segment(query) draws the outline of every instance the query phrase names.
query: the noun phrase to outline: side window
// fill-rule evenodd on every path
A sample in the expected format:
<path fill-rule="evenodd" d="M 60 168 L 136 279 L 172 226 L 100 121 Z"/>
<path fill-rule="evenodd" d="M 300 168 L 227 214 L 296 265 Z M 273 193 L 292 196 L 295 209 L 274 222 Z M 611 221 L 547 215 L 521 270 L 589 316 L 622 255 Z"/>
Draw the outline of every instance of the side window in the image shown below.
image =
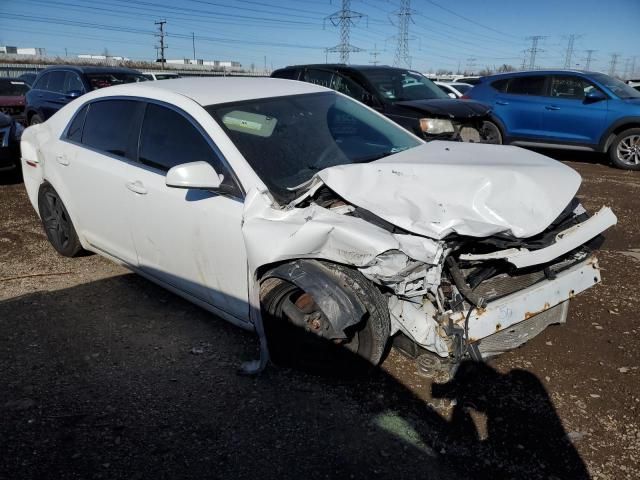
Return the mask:
<path fill-rule="evenodd" d="M 84 86 L 81 80 L 78 75 L 74 72 L 67 72 L 66 75 L 65 80 L 64 93 L 67 94 L 71 92 L 79 92 L 84 93 Z"/>
<path fill-rule="evenodd" d="M 336 90 L 355 99 L 364 103 L 371 103 L 369 100 L 370 97 L 367 93 L 365 89 L 352 80 L 342 75 L 336 74 L 334 77 L 331 87 Z"/>
<path fill-rule="evenodd" d="M 72 141 L 80 143 L 82 138 L 82 133 L 85 120 L 88 109 L 88 105 L 85 105 L 75 116 L 71 122 L 68 129 L 66 138 Z"/>
<path fill-rule="evenodd" d="M 64 88 L 66 73 L 62 71 L 55 71 L 51 72 L 47 90 L 58 93 L 64 93 Z"/>
<path fill-rule="evenodd" d="M 498 80 L 491 83 L 491 86 L 496 90 L 502 93 L 506 92 L 507 87 L 509 80 L 510 79 L 501 79 L 503 80 Z"/>
<path fill-rule="evenodd" d="M 319 70 L 313 69 L 309 69 L 304 72 L 303 80 L 306 82 L 318 85 L 329 88 L 332 88 L 331 80 L 332 82 L 333 73 L 329 71 Z"/>
<path fill-rule="evenodd" d="M 51 74 L 50 73 L 46 73 L 42 75 L 38 81 L 34 84 L 33 89 L 47 90 L 47 87 L 49 79 Z"/>
<path fill-rule="evenodd" d="M 551 84 L 551 90 L 550 94 L 552 97 L 568 99 L 573 99 L 582 101 L 585 97 L 585 94 L 596 87 L 586 80 L 579 77 L 571 76 L 553 76 Z"/>
<path fill-rule="evenodd" d="M 104 152 L 123 157 L 127 157 L 127 150 L 130 143 L 130 136 L 134 130 L 138 110 L 141 106 L 140 102 L 128 100 L 104 100 L 91 103 L 87 112 L 82 135 L 82 144 Z"/>
<path fill-rule="evenodd" d="M 224 178 L 222 184 L 236 188 L 230 174 L 199 130 L 185 117 L 172 109 L 151 103 L 146 108 L 140 137 L 139 152 L 139 162 L 166 171 L 177 165 L 198 161 L 205 161 L 211 164 L 218 174 L 222 174 Z"/>
<path fill-rule="evenodd" d="M 525 95 L 535 95 L 540 96 L 544 95 L 545 83 L 545 76 L 524 76 L 522 77 L 515 77 L 510 80 L 507 90 L 507 93 Z"/>
<path fill-rule="evenodd" d="M 271 75 L 275 78 L 296 80 L 298 77 L 298 70 L 296 69 L 280 69 L 282 70 L 278 70 Z"/>

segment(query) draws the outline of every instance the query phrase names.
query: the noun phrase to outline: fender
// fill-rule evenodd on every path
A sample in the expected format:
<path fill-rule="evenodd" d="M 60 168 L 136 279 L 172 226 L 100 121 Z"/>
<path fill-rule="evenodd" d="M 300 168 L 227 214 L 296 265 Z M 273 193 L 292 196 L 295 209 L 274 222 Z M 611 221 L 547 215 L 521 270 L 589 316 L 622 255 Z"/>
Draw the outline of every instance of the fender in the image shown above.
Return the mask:
<path fill-rule="evenodd" d="M 332 326 L 333 332 L 329 332 L 335 337 L 345 338 L 344 329 L 360 322 L 367 310 L 354 293 L 340 286 L 346 282 L 337 273 L 331 270 L 320 261 L 302 259 L 282 264 L 267 272 L 262 276 L 262 280 L 269 278 L 278 278 L 292 283 L 311 295 L 316 303 L 325 315 Z"/>
<path fill-rule="evenodd" d="M 615 134 L 613 132 L 623 126 L 628 125 L 629 128 L 640 128 L 640 116 L 628 116 L 619 119 L 612 123 L 609 127 L 603 134 L 600 139 L 598 146 L 598 151 L 606 152 L 615 138 Z"/>
<path fill-rule="evenodd" d="M 488 115 L 490 121 L 496 124 L 500 130 L 502 136 L 503 144 L 507 144 L 510 140 L 510 136 L 505 125 L 499 117 L 495 114 L 493 110 L 491 110 Z"/>

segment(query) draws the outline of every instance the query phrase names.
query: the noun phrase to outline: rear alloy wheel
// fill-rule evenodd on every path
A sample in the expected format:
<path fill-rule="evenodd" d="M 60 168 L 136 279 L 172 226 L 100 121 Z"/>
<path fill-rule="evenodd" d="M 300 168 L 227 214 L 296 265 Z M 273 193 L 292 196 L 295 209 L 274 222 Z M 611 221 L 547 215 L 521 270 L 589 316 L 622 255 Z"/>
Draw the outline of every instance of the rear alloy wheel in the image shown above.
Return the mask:
<path fill-rule="evenodd" d="M 494 144 L 501 145 L 503 142 L 502 134 L 499 127 L 494 123 L 490 121 L 484 121 L 482 125 L 481 134 L 482 139 L 482 143 L 490 144 Z"/>
<path fill-rule="evenodd" d="M 344 288 L 350 288 L 367 310 L 366 316 L 359 323 L 345 330 L 347 338 L 341 339 L 322 336 L 323 332 L 332 331 L 328 319 L 316 303 L 311 295 L 292 283 L 278 278 L 268 278 L 262 282 L 260 294 L 265 330 L 272 360 L 279 365 L 296 367 L 321 373 L 329 372 L 334 373 L 357 372 L 377 364 L 382 357 L 389 335 L 390 323 L 387 303 L 386 299 L 375 286 L 357 271 L 343 266 L 330 264 L 330 268 L 335 269 L 340 276 L 335 279 Z"/>
<path fill-rule="evenodd" d="M 43 123 L 43 119 L 38 114 L 34 114 L 31 118 L 29 122 L 29 125 L 32 126 L 38 124 Z"/>
<path fill-rule="evenodd" d="M 609 149 L 609 153 L 612 163 L 618 168 L 630 170 L 640 170 L 640 128 L 633 128 L 622 132 L 618 135 Z"/>
<path fill-rule="evenodd" d="M 40 215 L 48 240 L 57 252 L 62 255 L 68 257 L 75 257 L 82 249 L 82 248 L 75 229 L 67 210 L 59 196 L 53 187 L 49 185 L 45 185 L 40 190 L 38 198 L 38 206 Z"/>

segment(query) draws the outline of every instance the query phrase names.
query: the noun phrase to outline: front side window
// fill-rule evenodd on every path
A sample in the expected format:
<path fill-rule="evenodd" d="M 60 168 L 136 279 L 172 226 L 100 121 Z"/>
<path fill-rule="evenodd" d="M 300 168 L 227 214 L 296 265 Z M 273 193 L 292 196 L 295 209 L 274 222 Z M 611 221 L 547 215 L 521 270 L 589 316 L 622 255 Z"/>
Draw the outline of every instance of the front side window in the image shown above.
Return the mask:
<path fill-rule="evenodd" d="M 515 77 L 510 80 L 508 85 L 507 92 L 511 94 L 540 96 L 544 95 L 545 87 L 545 82 L 546 80 L 544 76 L 524 76 L 520 77 Z"/>
<path fill-rule="evenodd" d="M 177 165 L 199 161 L 204 161 L 212 165 L 218 174 L 223 176 L 221 184 L 226 187 L 228 191 L 240 196 L 241 192 L 229 171 L 201 133 L 185 116 L 172 109 L 155 104 L 149 103 L 146 108 L 139 143 L 138 160 L 142 163 L 163 171 L 167 171 Z"/>
<path fill-rule="evenodd" d="M 578 100 L 583 101 L 586 94 L 596 88 L 594 85 L 582 78 L 575 76 L 554 76 L 551 82 L 550 95 L 557 98 Z"/>
<path fill-rule="evenodd" d="M 394 69 L 373 69 L 360 72 L 370 81 L 381 97 L 391 101 L 401 101 L 431 99 L 449 99 L 448 95 L 443 92 L 438 86 L 418 72 L 413 72 L 408 70 Z"/>
<path fill-rule="evenodd" d="M 122 157 L 128 157 L 129 149 L 131 142 L 131 136 L 134 131 L 140 102 L 129 100 L 107 100 L 91 103 L 87 113 L 82 135 L 82 144 L 104 152 Z"/>
<path fill-rule="evenodd" d="M 64 93 L 68 94 L 72 92 L 77 92 L 84 93 L 84 86 L 78 75 L 74 72 L 67 72 L 65 82 Z"/>
<path fill-rule="evenodd" d="M 32 89 L 47 90 L 48 82 L 51 75 L 50 73 L 44 73 L 38 80 L 34 85 Z"/>
<path fill-rule="evenodd" d="M 332 88 L 339 92 L 364 103 L 366 103 L 371 97 L 365 89 L 353 80 L 342 75 L 337 74 L 334 76 Z"/>
<path fill-rule="evenodd" d="M 313 69 L 309 69 L 304 72 L 303 81 L 314 84 L 328 88 L 333 88 L 332 84 L 333 72 L 329 71 Z"/>
<path fill-rule="evenodd" d="M 420 141 L 404 130 L 355 101 L 332 92 L 326 92 L 255 100 L 205 107 L 220 125 L 250 165 L 279 201 L 286 202 L 294 199 L 318 171 L 337 165 L 370 162 L 419 145 Z"/>

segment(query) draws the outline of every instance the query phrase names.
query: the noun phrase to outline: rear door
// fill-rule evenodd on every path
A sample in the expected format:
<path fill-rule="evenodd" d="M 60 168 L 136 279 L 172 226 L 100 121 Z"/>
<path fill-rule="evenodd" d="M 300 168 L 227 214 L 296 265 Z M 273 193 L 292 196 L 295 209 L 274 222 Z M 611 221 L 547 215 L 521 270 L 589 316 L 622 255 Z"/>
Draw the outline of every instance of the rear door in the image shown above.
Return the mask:
<path fill-rule="evenodd" d="M 608 108 L 608 100 L 593 102 L 585 101 L 585 94 L 594 89 L 599 89 L 594 84 L 582 77 L 574 75 L 554 75 L 551 79 L 549 94 L 544 105 L 543 120 L 543 135 L 553 141 L 589 144 L 594 145 L 598 144 L 600 137 L 604 131 Z"/>
<path fill-rule="evenodd" d="M 137 186 L 129 184 L 135 170 L 133 165 L 141 116 L 145 104 L 132 100 L 109 99 L 92 102 L 75 116 L 66 133 L 65 141 L 61 142 L 62 150 L 56 153 L 55 167 L 60 173 L 60 188 L 64 187 L 64 198 L 76 218 L 78 231 L 93 247 L 133 266 L 138 263 L 130 227 L 134 195 L 131 190 Z"/>
<path fill-rule="evenodd" d="M 146 273 L 240 319 L 248 319 L 248 304 L 247 261 L 242 233 L 243 195 L 232 173 L 203 129 L 185 112 L 164 104 L 148 103 L 146 109 L 139 142 L 139 166 L 128 179 L 137 184 L 140 189 L 133 197 L 133 234 L 140 268 Z M 203 190 L 166 187 L 166 172 L 174 166 L 195 161 L 208 161 L 224 178 L 223 183 L 229 193 L 222 194 Z"/>
<path fill-rule="evenodd" d="M 529 138 L 537 138 L 542 137 L 544 104 L 546 103 L 547 79 L 544 75 L 514 76 L 503 86 L 504 90 L 499 92 L 493 99 L 493 112 L 505 125 L 508 135 L 512 137 Z"/>

